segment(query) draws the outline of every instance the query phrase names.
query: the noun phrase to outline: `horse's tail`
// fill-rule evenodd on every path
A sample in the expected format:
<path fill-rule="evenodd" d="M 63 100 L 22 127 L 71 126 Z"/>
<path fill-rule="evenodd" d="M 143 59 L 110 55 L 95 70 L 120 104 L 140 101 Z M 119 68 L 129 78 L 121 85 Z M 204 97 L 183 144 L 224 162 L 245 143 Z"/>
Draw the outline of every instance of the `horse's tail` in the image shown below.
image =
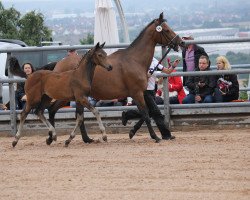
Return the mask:
<path fill-rule="evenodd" d="M 52 62 L 48 64 L 47 64 L 40 68 L 42 70 L 48 70 L 53 71 L 57 63 L 58 62 Z"/>
<path fill-rule="evenodd" d="M 13 75 L 18 76 L 23 78 L 27 78 L 27 77 L 26 73 L 22 70 L 20 65 L 17 59 L 18 58 L 12 57 L 10 57 L 9 62 L 10 68 L 9 66 L 10 71 Z"/>

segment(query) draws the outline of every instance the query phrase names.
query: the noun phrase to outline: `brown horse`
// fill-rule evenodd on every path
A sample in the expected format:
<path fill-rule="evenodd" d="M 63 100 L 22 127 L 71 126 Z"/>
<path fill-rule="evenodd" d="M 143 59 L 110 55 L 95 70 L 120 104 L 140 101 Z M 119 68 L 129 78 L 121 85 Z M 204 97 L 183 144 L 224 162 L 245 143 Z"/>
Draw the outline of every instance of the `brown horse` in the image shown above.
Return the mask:
<path fill-rule="evenodd" d="M 100 68 L 96 69 L 93 79 L 90 96 L 99 99 L 106 100 L 118 98 L 125 98 L 129 96 L 133 98 L 137 103 L 139 111 L 140 110 L 149 130 L 150 136 L 158 142 L 160 140 L 155 133 L 152 127 L 144 99 L 143 94 L 147 87 L 147 79 L 148 81 L 147 73 L 153 57 L 156 45 L 159 44 L 163 45 L 178 51 L 178 46 L 184 46 L 184 43 L 181 39 L 168 25 L 163 17 L 163 13 L 161 13 L 159 18 L 155 19 L 144 28 L 136 39 L 132 42 L 128 48 L 115 52 L 108 56 L 108 61 L 113 65 L 113 70 L 108 73 L 104 70 Z M 54 71 L 62 72 L 74 68 L 77 64 L 79 58 L 73 58 L 69 57 L 57 63 L 54 69 Z M 53 105 L 48 108 L 50 121 L 54 127 L 54 118 L 57 111 L 67 103 L 66 101 L 56 101 Z M 80 126 L 83 141 L 87 143 L 94 141 L 88 137 L 84 124 L 83 122 Z M 47 140 L 47 144 L 52 143 L 51 135 Z M 77 108 L 78 112 L 83 112 L 83 109 Z"/>
<path fill-rule="evenodd" d="M 91 105 L 88 101 L 88 97 L 90 93 L 91 85 L 94 72 L 96 66 L 99 65 L 106 69 L 108 71 L 112 70 L 112 66 L 107 61 L 107 56 L 106 52 L 102 49 L 104 44 L 100 46 L 98 42 L 95 47 L 86 53 L 81 59 L 78 65 L 75 69 L 60 73 L 55 72 L 46 70 L 41 70 L 37 71 L 30 75 L 26 81 L 25 86 L 25 91 L 27 98 L 26 105 L 21 114 L 20 122 L 18 131 L 15 136 L 15 139 L 12 144 L 14 148 L 21 136 L 22 131 L 24 122 L 31 109 L 35 109 L 35 112 L 38 116 L 44 123 L 48 127 L 51 134 L 52 140 L 56 141 L 57 137 L 54 127 L 50 123 L 44 116 L 43 113 L 45 108 L 43 102 L 51 101 L 51 98 L 60 100 L 61 99 L 67 101 L 75 101 L 85 107 L 89 109 L 96 117 L 98 121 L 100 129 L 103 135 L 102 139 L 106 141 L 107 139 L 106 133 L 99 114 L 98 110 Z M 78 126 L 82 123 L 83 119 L 83 115 L 78 114 L 77 116 L 76 125 L 73 131 L 72 131 L 68 140 L 66 140 L 65 145 L 67 146 L 75 136 L 75 131 Z"/>

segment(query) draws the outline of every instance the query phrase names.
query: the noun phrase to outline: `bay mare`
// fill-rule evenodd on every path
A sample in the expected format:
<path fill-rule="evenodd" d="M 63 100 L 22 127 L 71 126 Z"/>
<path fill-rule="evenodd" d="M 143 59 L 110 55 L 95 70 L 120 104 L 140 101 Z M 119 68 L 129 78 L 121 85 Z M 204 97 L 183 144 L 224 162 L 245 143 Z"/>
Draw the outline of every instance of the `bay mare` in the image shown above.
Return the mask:
<path fill-rule="evenodd" d="M 185 44 L 181 39 L 168 25 L 163 17 L 163 13 L 161 13 L 158 18 L 155 19 L 146 26 L 135 40 L 125 49 L 119 50 L 108 56 L 108 62 L 110 62 L 113 68 L 113 70 L 109 72 L 97 67 L 93 79 L 90 95 L 96 99 L 107 100 L 121 98 L 132 97 L 136 102 L 145 122 L 146 122 L 151 138 L 155 139 L 156 143 L 160 141 L 160 139 L 155 133 L 152 127 L 148 113 L 147 107 L 145 103 L 143 94 L 147 87 L 147 79 L 148 81 L 147 73 L 153 57 L 156 45 L 159 44 L 163 45 L 178 51 L 179 46 L 183 46 Z M 61 72 L 74 68 L 77 64 L 79 60 L 79 57 L 67 57 L 56 64 L 54 71 Z M 69 102 L 60 100 L 55 102 L 53 105 L 48 108 L 49 112 L 49 120 L 54 127 L 54 118 L 57 111 Z M 84 123 L 82 121 L 80 128 L 83 141 L 87 143 L 93 142 L 93 139 L 89 138 L 86 131 Z M 46 141 L 52 141 L 50 138 Z M 76 108 L 80 110 L 81 108 Z"/>
<path fill-rule="evenodd" d="M 44 116 L 44 111 L 47 105 L 47 103 L 51 102 L 51 99 L 60 99 L 66 101 L 75 101 L 83 107 L 87 108 L 94 114 L 98 121 L 100 129 L 103 135 L 102 139 L 106 141 L 107 139 L 105 128 L 102 123 L 98 110 L 94 107 L 88 102 L 88 97 L 90 94 L 91 85 L 96 65 L 103 67 L 108 71 L 112 70 L 112 67 L 107 60 L 107 54 L 103 49 L 104 43 L 100 46 L 98 42 L 97 45 L 86 53 L 81 59 L 78 65 L 75 69 L 59 73 L 53 71 L 45 70 L 40 70 L 33 73 L 28 77 L 25 83 L 25 92 L 27 99 L 25 107 L 21 113 L 20 122 L 18 130 L 13 141 L 12 146 L 15 147 L 19 140 L 23 129 L 23 125 L 25 120 L 31 109 L 35 109 L 35 112 L 41 120 L 49 129 L 50 135 L 50 139 L 56 141 L 57 137 L 54 127 L 50 123 Z M 76 124 L 74 130 L 72 131 L 68 140 L 66 140 L 65 145 L 67 146 L 75 136 L 75 131 L 78 126 L 84 121 L 83 112 L 81 113 L 78 112 L 77 115 Z"/>

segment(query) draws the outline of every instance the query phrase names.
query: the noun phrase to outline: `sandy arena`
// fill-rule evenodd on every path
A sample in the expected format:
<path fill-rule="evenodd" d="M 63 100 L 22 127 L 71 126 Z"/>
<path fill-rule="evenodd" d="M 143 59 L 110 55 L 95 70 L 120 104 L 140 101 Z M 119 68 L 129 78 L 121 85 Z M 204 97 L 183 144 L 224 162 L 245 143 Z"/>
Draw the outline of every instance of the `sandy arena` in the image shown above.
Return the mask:
<path fill-rule="evenodd" d="M 79 134 L 66 149 L 63 142 L 69 137 L 65 135 L 58 135 L 58 141 L 50 146 L 45 145 L 45 135 L 22 137 L 14 150 L 11 146 L 12 137 L 0 137 L 0 199 L 7 200 L 17 199 L 28 200 L 66 200 L 71 199 L 78 200 L 91 199 L 114 200 L 122 199 L 151 200 L 175 199 L 184 200 L 190 199 L 233 200 L 250 199 L 250 133 L 249 129 L 233 130 L 207 130 L 187 132 L 174 132 L 173 134 L 177 137 L 175 141 L 162 141 L 158 144 L 149 138 L 149 134 L 140 132 L 133 140 L 128 139 L 128 134 L 108 134 L 108 143 L 88 144 L 83 144 Z M 97 139 L 100 135 L 94 134 L 90 136 Z"/>

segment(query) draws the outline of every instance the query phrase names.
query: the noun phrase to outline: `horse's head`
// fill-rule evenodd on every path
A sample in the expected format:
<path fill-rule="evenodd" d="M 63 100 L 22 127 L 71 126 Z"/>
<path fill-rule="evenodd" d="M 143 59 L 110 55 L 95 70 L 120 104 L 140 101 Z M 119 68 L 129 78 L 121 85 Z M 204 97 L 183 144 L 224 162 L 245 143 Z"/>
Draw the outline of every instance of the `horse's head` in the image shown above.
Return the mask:
<path fill-rule="evenodd" d="M 167 46 L 175 50 L 176 51 L 178 51 L 178 47 L 180 46 L 184 47 L 185 43 L 168 25 L 163 17 L 163 13 L 161 13 L 158 19 L 155 19 L 153 25 L 154 23 L 154 28 L 156 33 L 154 34 L 155 40 L 158 43 L 162 45 Z"/>
<path fill-rule="evenodd" d="M 97 65 L 99 65 L 103 67 L 109 71 L 112 70 L 112 66 L 108 63 L 107 58 L 107 54 L 103 49 L 103 48 L 105 44 L 105 42 L 101 45 L 100 46 L 99 41 L 94 48 L 93 51 L 93 62 Z"/>

